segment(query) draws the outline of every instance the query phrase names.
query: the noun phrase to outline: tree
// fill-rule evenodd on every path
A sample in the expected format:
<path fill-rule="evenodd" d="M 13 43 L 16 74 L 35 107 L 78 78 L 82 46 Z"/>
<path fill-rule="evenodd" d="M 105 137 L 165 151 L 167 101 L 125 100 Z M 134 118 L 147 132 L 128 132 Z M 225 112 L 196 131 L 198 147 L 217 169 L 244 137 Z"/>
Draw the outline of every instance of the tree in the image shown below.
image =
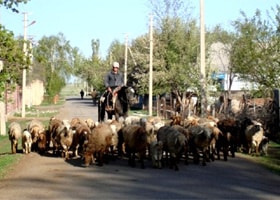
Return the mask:
<path fill-rule="evenodd" d="M 10 9 L 14 12 L 18 13 L 19 12 L 17 8 L 15 8 L 19 6 L 18 5 L 22 3 L 26 4 L 26 3 L 31 0 L 0 0 L 0 6 L 4 6 L 5 8 Z"/>
<path fill-rule="evenodd" d="M 17 40 L 14 39 L 14 36 L 12 32 L 7 30 L 2 26 L 0 24 L 0 60 L 2 60 L 4 64 L 4 67 L 0 73 L 0 99 L 4 98 L 3 97 L 3 93 L 6 87 L 7 82 L 10 86 L 21 83 L 21 75 L 22 69 L 24 66 L 28 66 L 28 64 L 29 60 L 24 58 L 25 57 L 22 48 L 23 41 Z"/>
<path fill-rule="evenodd" d="M 45 69 L 40 71 L 42 76 L 46 84 L 47 94 L 51 96 L 59 93 L 60 91 L 72 74 L 75 60 L 74 59 L 74 54 L 77 53 L 77 49 L 71 47 L 70 42 L 66 40 L 66 39 L 62 33 L 60 33 L 56 36 L 44 37 L 38 41 L 38 45 L 34 49 L 34 54 L 33 52 L 35 62 L 34 63 L 34 68 L 38 67 L 42 67 Z"/>
<path fill-rule="evenodd" d="M 154 50 L 153 53 L 153 95 L 159 95 L 168 92 L 172 92 L 176 97 L 179 103 L 183 104 L 182 99 L 185 93 L 188 88 L 196 88 L 200 87 L 199 80 L 198 60 L 199 38 L 199 30 L 196 21 L 190 17 L 190 12 L 189 7 L 179 0 L 174 0 L 170 1 L 151 1 L 155 21 L 155 25 L 153 37 Z M 137 64 L 134 68 L 132 76 L 141 94 L 148 94 L 149 64 L 149 48 L 149 38 L 147 34 L 136 39 L 132 44 L 132 48 L 135 52 Z"/>
<path fill-rule="evenodd" d="M 258 89 L 264 94 L 267 89 L 271 90 L 280 87 L 279 79 L 280 69 L 280 53 L 279 55 L 280 47 L 280 8 L 277 4 L 276 9 L 271 8 L 271 13 L 275 14 L 274 18 L 267 11 L 267 17 L 263 20 L 262 13 L 258 10 L 256 10 L 255 15 L 251 18 L 247 17 L 245 13 L 241 12 L 243 19 L 239 19 L 234 21 L 233 25 L 236 31 L 237 35 L 236 34 L 237 39 L 232 47 L 230 61 L 235 73 L 239 73 L 242 78 L 258 85 Z"/>

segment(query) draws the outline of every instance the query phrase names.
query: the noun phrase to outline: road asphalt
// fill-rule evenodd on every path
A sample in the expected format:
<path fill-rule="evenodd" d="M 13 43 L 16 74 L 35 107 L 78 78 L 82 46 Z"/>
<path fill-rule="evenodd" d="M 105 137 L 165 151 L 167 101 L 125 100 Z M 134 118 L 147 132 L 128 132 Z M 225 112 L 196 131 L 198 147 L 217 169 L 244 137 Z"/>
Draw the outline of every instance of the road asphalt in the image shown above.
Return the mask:
<path fill-rule="evenodd" d="M 90 118 L 97 122 L 98 118 L 98 109 L 97 105 L 93 105 L 93 102 L 91 96 L 85 96 L 84 99 L 81 99 L 80 96 L 69 96 L 71 97 L 66 97 L 66 101 L 64 105 L 60 108 L 59 112 L 60 113 L 56 115 L 57 118 L 62 119 L 68 119 L 70 120 L 75 117 L 78 117 L 83 120 Z"/>

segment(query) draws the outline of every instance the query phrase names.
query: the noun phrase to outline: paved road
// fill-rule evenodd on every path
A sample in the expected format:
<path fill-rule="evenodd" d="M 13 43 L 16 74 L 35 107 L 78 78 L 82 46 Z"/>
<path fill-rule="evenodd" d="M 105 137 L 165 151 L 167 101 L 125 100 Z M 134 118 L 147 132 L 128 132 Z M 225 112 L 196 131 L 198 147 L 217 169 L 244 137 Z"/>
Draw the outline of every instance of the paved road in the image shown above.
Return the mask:
<path fill-rule="evenodd" d="M 126 160 L 119 160 L 111 161 L 102 167 L 92 165 L 87 168 L 82 167 L 82 162 L 78 159 L 72 159 L 66 162 L 61 158 L 50 156 L 41 156 L 36 153 L 32 153 L 21 160 L 19 164 L 14 167 L 14 171 L 3 181 L 0 184 L 0 199 L 99 199 L 248 199 L 273 200 L 279 199 L 280 195 L 279 184 L 280 186 L 280 177 L 271 173 L 255 163 L 238 154 L 236 158 L 229 158 L 228 162 L 220 161 L 216 161 L 209 163 L 205 166 L 190 164 L 186 166 L 181 163 L 177 172 L 166 168 L 162 169 L 153 169 L 149 160 L 145 162 L 146 168 L 141 170 L 139 164 L 134 168 L 129 167 Z M 77 97 L 68 98 L 58 117 L 68 118 L 77 117 L 86 118 L 90 117 L 97 120 L 97 108 L 92 105 L 90 99 L 81 100 Z"/>
<path fill-rule="evenodd" d="M 86 96 L 82 101 L 80 97 L 81 96 L 74 96 L 66 98 L 66 102 L 60 110 L 59 114 L 55 117 L 57 117 L 60 119 L 71 119 L 75 117 L 78 117 L 82 119 L 86 119 L 90 118 L 96 121 L 98 120 L 98 111 L 97 106 L 95 106 L 94 107 L 93 102 L 90 96 Z"/>

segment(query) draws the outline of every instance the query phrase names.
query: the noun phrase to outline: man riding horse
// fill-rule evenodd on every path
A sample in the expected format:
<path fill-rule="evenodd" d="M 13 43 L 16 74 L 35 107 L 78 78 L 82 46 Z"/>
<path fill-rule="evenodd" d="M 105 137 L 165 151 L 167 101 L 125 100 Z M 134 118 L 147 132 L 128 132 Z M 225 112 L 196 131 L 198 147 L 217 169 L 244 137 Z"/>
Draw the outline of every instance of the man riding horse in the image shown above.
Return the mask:
<path fill-rule="evenodd" d="M 106 92 L 104 96 L 105 98 L 105 110 L 114 110 L 115 102 L 117 93 L 121 86 L 122 87 L 124 85 L 124 81 L 123 76 L 118 70 L 119 70 L 119 63 L 117 62 L 113 62 L 112 66 L 112 70 L 106 74 L 104 82 L 106 88 Z"/>

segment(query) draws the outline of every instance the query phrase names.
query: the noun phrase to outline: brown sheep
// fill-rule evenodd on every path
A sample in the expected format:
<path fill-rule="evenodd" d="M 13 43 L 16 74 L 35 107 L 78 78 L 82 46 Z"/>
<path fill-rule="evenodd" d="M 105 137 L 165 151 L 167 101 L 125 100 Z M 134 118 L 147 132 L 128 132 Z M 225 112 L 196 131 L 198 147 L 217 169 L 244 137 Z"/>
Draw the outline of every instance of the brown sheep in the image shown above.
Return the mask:
<path fill-rule="evenodd" d="M 31 133 L 32 141 L 32 149 L 33 151 L 37 151 L 36 147 L 39 134 L 45 131 L 45 128 L 43 124 L 40 120 L 34 119 L 31 121 L 30 121 L 27 127 L 27 130 Z"/>
<path fill-rule="evenodd" d="M 46 136 L 47 142 L 47 149 L 51 148 L 50 147 L 50 143 L 54 140 L 52 139 L 55 138 L 55 135 L 56 137 L 58 127 L 62 125 L 63 124 L 62 120 L 52 117 L 49 122 L 49 126 L 48 131 Z M 53 152 L 54 150 L 54 144 L 52 144 Z"/>
<path fill-rule="evenodd" d="M 46 130 L 44 131 L 39 133 L 38 139 L 37 142 L 37 147 L 38 153 L 42 155 L 43 154 L 47 151 L 47 140 L 48 130 Z"/>
<path fill-rule="evenodd" d="M 217 146 L 216 147 L 218 152 L 217 153 L 218 159 L 220 159 L 219 154 L 220 150 L 223 150 L 224 158 L 224 160 L 227 160 L 228 151 L 230 151 L 232 157 L 235 157 L 235 151 L 236 153 L 239 146 L 240 148 L 243 140 L 244 140 L 241 133 L 241 126 L 239 121 L 231 118 L 227 118 L 225 119 L 221 119 L 221 120 L 217 122 L 217 127 L 222 131 L 223 135 L 217 142 Z"/>
<path fill-rule="evenodd" d="M 227 161 L 228 151 L 228 143 L 225 142 L 224 139 L 229 137 L 231 136 L 224 136 L 224 135 L 221 130 L 217 127 L 210 124 L 204 124 L 203 126 L 211 130 L 212 136 L 212 140 L 210 141 L 209 150 L 209 155 L 213 162 L 215 159 L 215 154 L 217 154 L 218 161 L 220 158 L 220 152 L 221 148 L 219 147 L 223 147 L 223 151 L 224 161 Z M 229 141 L 229 139 L 226 140 Z"/>
<path fill-rule="evenodd" d="M 96 125 L 96 124 L 93 119 L 89 118 L 85 120 L 85 124 L 91 129 L 93 129 Z"/>
<path fill-rule="evenodd" d="M 86 167 L 90 165 L 91 163 L 95 163 L 95 157 L 99 166 L 103 166 L 104 160 L 104 154 L 107 153 L 109 148 L 112 144 L 112 130 L 109 125 L 104 123 L 105 124 L 100 124 L 93 129 L 89 135 L 88 140 L 85 141 L 83 145 L 83 155 L 85 163 L 84 163 Z"/>
<path fill-rule="evenodd" d="M 11 150 L 14 155 L 17 152 L 18 148 L 18 141 L 20 138 L 22 134 L 21 129 L 21 128 L 20 124 L 16 122 L 13 122 L 9 125 L 8 130 L 9 139 L 11 143 Z"/>
<path fill-rule="evenodd" d="M 176 125 L 182 125 L 183 120 L 181 116 L 177 115 L 173 115 L 175 116 L 171 116 L 170 119 L 172 120 L 170 124 L 171 126 Z"/>
<path fill-rule="evenodd" d="M 86 124 L 85 121 L 84 121 L 77 117 L 73 117 L 75 118 L 72 118 L 70 122 L 70 128 L 71 126 L 72 130 L 76 130 L 77 126 L 81 125 L 82 124 Z"/>
<path fill-rule="evenodd" d="M 73 136 L 73 141 L 71 147 L 71 148 L 74 152 L 74 156 L 77 157 L 82 151 L 83 146 L 84 142 L 84 141 L 88 139 L 88 135 L 90 134 L 91 130 L 87 125 L 83 124 L 80 124 L 76 126 L 76 128 L 75 132 Z"/>
<path fill-rule="evenodd" d="M 144 159 L 146 155 L 147 143 L 147 133 L 144 127 L 137 125 L 128 125 L 124 127 L 118 132 L 119 143 L 118 146 L 119 155 L 121 156 L 123 154 L 122 149 L 123 143 L 125 146 L 125 150 L 129 159 L 128 162 L 131 167 L 135 167 L 136 165 L 135 161 L 136 155 L 137 152 L 139 156 L 139 160 L 141 164 L 141 168 L 144 169 L 145 167 L 144 163 Z"/>
<path fill-rule="evenodd" d="M 52 141 L 54 148 L 54 154 L 58 153 L 58 151 L 62 150 L 63 155 L 62 155 L 66 160 L 69 159 L 69 150 L 72 144 L 73 138 L 73 131 L 70 127 L 70 123 L 67 122 L 67 120 L 63 120 L 63 122 L 56 130 L 55 134 L 52 135 Z"/>

